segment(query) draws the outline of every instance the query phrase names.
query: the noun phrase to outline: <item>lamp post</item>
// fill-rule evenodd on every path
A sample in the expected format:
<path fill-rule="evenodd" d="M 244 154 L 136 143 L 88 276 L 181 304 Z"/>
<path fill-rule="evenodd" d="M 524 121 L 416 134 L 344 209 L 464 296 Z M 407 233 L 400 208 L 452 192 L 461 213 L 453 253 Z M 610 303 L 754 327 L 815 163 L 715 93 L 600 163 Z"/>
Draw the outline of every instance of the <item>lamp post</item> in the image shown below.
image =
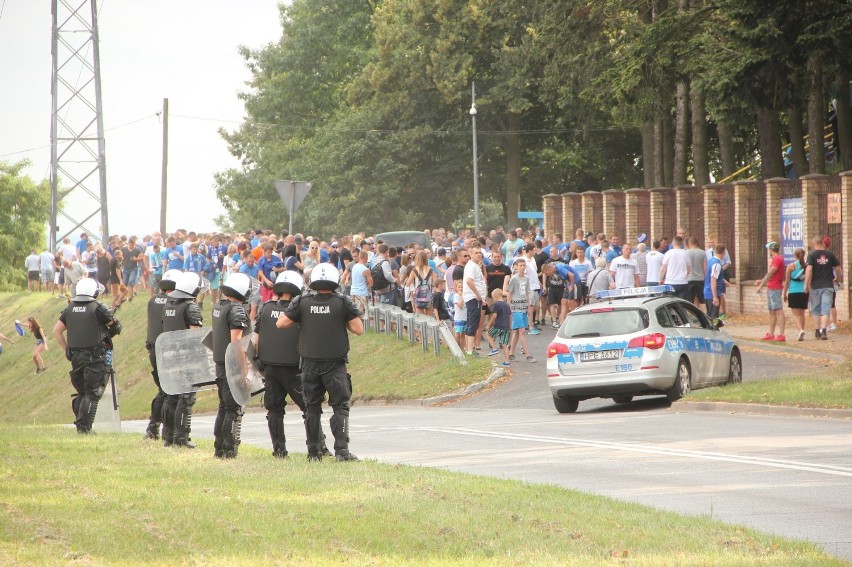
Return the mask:
<path fill-rule="evenodd" d="M 474 234 L 478 233 L 479 229 L 479 202 L 477 150 L 476 116 L 477 112 L 475 104 L 475 85 L 473 82 L 471 87 L 472 99 L 472 103 L 469 113 L 472 119 L 473 162 L 473 176 L 474 198 L 473 206 L 474 208 Z"/>

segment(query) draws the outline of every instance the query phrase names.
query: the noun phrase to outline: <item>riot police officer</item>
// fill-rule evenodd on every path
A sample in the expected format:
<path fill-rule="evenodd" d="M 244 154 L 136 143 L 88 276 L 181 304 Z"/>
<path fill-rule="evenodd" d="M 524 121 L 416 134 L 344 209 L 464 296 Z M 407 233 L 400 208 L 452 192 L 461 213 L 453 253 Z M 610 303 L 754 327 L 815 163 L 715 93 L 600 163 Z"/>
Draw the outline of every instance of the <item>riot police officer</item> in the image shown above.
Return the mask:
<path fill-rule="evenodd" d="M 156 340 L 163 330 L 163 310 L 168 298 L 168 294 L 174 290 L 176 279 L 183 273 L 179 270 L 167 270 L 159 283 L 160 292 L 152 296 L 148 303 L 147 310 L 147 333 L 145 346 L 149 354 L 149 358 L 152 368 L 151 372 L 154 382 L 157 387 L 157 393 L 151 403 L 151 413 L 145 435 L 146 438 L 156 440 L 160 438 L 160 425 L 163 420 L 163 407 L 167 396 L 160 386 L 159 376 L 157 371 L 155 346 Z"/>
<path fill-rule="evenodd" d="M 195 300 L 205 284 L 204 279 L 195 272 L 178 273 L 173 289 L 162 309 L 162 333 L 201 327 L 203 320 L 201 310 Z M 172 445 L 190 448 L 197 446 L 190 440 L 192 409 L 196 400 L 196 392 L 167 395 L 162 408 L 163 422 L 163 435 L 164 446 Z"/>
<path fill-rule="evenodd" d="M 234 399 L 227 381 L 225 365 L 225 355 L 228 344 L 239 341 L 242 336 L 248 333 L 249 322 L 243 305 L 252 293 L 252 282 L 250 277 L 242 273 L 230 274 L 226 284 L 220 286 L 221 298 L 213 307 L 212 314 L 213 353 L 219 401 L 218 413 L 214 425 L 214 453 L 217 458 L 236 458 L 239 444 L 243 408 Z"/>
<path fill-rule="evenodd" d="M 335 292 L 339 282 L 339 272 L 331 263 L 321 263 L 311 270 L 309 287 L 316 293 L 307 293 L 294 298 L 287 310 L 279 317 L 277 325 L 280 329 L 300 324 L 298 349 L 302 360 L 303 393 L 306 406 L 306 428 L 309 460 L 321 461 L 320 437 L 321 406 L 326 394 L 333 413 L 330 424 L 335 441 L 334 445 L 336 460 L 341 461 L 358 461 L 357 457 L 349 451 L 349 415 L 351 392 L 351 377 L 347 372 L 346 365 L 349 348 L 348 330 L 357 335 L 363 334 L 363 323 L 358 309 L 350 298 Z"/>
<path fill-rule="evenodd" d="M 267 421 L 273 448 L 273 456 L 280 458 L 287 457 L 284 427 L 284 419 L 287 394 L 301 410 L 304 421 L 306 406 L 303 398 L 298 347 L 299 330 L 298 326 L 280 330 L 275 324 L 294 298 L 302 293 L 303 277 L 296 272 L 287 271 L 276 275 L 272 289 L 274 297 L 262 305 L 257 317 L 257 357 L 263 368 L 265 390 L 264 395 L 264 405 L 267 410 Z M 321 453 L 330 454 L 325 444 L 325 437 L 321 434 Z"/>
<path fill-rule="evenodd" d="M 76 391 L 72 404 L 77 432 L 85 435 L 91 432 L 99 401 L 105 391 L 107 378 L 106 357 L 106 344 L 120 328 L 111 311 L 96 299 L 101 288 L 96 280 L 89 278 L 82 278 L 77 284 L 74 297 L 63 311 L 54 327 L 53 331 L 58 343 L 66 352 L 66 357 L 72 364 L 70 375 L 72 385 Z M 66 329 L 68 334 L 67 342 L 65 336 Z"/>

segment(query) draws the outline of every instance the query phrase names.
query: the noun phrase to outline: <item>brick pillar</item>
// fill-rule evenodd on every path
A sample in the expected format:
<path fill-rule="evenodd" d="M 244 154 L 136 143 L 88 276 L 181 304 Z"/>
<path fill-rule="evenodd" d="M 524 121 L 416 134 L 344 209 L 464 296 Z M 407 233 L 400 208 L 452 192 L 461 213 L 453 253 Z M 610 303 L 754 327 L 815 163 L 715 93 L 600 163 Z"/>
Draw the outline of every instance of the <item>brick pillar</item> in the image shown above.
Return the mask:
<path fill-rule="evenodd" d="M 757 239 L 762 246 L 765 236 L 765 230 L 755 231 L 757 220 L 754 216 L 755 211 L 749 208 L 749 202 L 760 197 L 764 187 L 762 183 L 757 181 L 734 182 L 735 220 L 735 245 L 737 252 L 737 256 L 734 262 L 737 277 L 740 282 L 744 282 L 749 271 L 746 267 L 762 266 L 766 267 L 767 261 L 767 252 L 753 240 Z"/>
<path fill-rule="evenodd" d="M 563 229 L 562 204 L 562 200 L 560 196 L 556 194 L 545 194 L 543 198 L 544 232 L 546 236 L 557 233 L 562 233 Z"/>
<path fill-rule="evenodd" d="M 650 228 L 651 232 L 649 236 L 653 240 L 657 240 L 665 236 L 671 239 L 675 236 L 676 226 L 676 220 L 671 213 L 674 211 L 674 191 L 669 188 L 654 188 L 650 190 Z"/>
<path fill-rule="evenodd" d="M 616 220 L 617 194 L 621 194 L 621 191 L 611 189 L 602 192 L 602 219 L 603 217 L 602 229 L 608 236 L 617 235 L 624 239 L 621 241 L 626 241 L 625 235 L 621 234 L 616 225 Z"/>
<path fill-rule="evenodd" d="M 852 171 L 840 173 L 841 183 L 841 195 L 842 235 L 843 259 L 842 263 L 843 271 L 843 283 L 837 299 L 838 317 L 847 320 L 852 319 L 852 299 L 850 295 L 852 276 Z"/>
<path fill-rule="evenodd" d="M 820 233 L 820 217 L 826 215 L 826 211 L 819 211 L 819 197 L 820 191 L 824 190 L 828 176 L 820 174 L 810 174 L 800 178 L 802 189 L 803 219 L 803 232 L 805 247 L 807 249 L 810 242 L 815 236 L 822 236 Z"/>
<path fill-rule="evenodd" d="M 595 232 L 601 232 L 603 225 L 603 213 L 602 209 L 603 199 L 600 192 L 592 191 L 586 191 L 581 194 L 582 202 L 582 225 L 585 230 Z"/>
<path fill-rule="evenodd" d="M 578 193 L 565 193 L 561 195 L 562 201 L 563 235 L 563 240 L 567 241 L 573 238 L 574 232 L 579 228 L 583 228 L 582 203 L 582 196 Z"/>
<path fill-rule="evenodd" d="M 690 226 L 690 217 L 689 192 L 695 190 L 695 187 L 691 185 L 682 185 L 675 188 L 676 202 L 676 224 L 678 228 L 682 227 L 686 229 L 686 235 L 693 235 L 694 233 Z"/>
<path fill-rule="evenodd" d="M 766 231 L 765 240 L 768 242 L 772 241 L 781 242 L 780 212 L 781 206 L 781 200 L 783 196 L 789 194 L 796 182 L 792 180 L 784 178 L 772 178 L 765 181 L 766 201 Z"/>
<path fill-rule="evenodd" d="M 625 191 L 625 226 L 626 238 L 633 238 L 640 233 L 645 233 L 650 235 L 651 231 L 650 226 L 650 194 L 647 189 L 633 188 Z"/>

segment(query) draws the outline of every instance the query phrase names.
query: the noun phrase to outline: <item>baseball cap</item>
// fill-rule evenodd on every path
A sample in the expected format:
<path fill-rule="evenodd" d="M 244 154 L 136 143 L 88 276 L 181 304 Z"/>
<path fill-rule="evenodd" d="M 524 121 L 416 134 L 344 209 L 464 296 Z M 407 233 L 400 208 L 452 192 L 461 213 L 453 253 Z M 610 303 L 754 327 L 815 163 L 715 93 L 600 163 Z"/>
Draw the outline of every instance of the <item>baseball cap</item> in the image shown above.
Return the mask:
<path fill-rule="evenodd" d="M 437 249 L 437 255 L 440 256 L 445 256 L 446 254 L 446 249 L 442 247 Z"/>
<path fill-rule="evenodd" d="M 365 242 L 369 244 L 374 244 L 375 241 L 373 237 L 369 237 L 367 238 L 366 238 Z"/>
<path fill-rule="evenodd" d="M 595 235 L 591 232 L 586 232 L 585 234 L 585 238 L 589 238 Z"/>
<path fill-rule="evenodd" d="M 338 247 L 338 243 L 337 241 L 333 241 L 331 244 L 331 247 L 336 248 Z"/>
<path fill-rule="evenodd" d="M 636 237 L 638 243 L 645 243 L 647 240 L 647 235 L 644 233 L 638 233 Z"/>
<path fill-rule="evenodd" d="M 771 242 L 766 243 L 765 248 L 777 251 L 780 249 L 780 245 L 776 242 L 775 241 L 771 241 Z"/>

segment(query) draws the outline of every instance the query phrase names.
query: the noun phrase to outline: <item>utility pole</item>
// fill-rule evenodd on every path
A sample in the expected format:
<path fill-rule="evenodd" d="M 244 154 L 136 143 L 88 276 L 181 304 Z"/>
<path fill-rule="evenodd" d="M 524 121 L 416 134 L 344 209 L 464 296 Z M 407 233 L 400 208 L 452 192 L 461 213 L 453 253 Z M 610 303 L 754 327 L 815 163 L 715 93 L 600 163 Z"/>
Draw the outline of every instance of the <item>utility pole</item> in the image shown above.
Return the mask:
<path fill-rule="evenodd" d="M 162 161 L 161 186 L 160 228 L 160 234 L 164 237 L 166 233 L 167 204 L 168 156 L 168 118 L 169 114 L 168 107 L 168 98 L 163 98 L 163 105 L 162 115 L 163 123 Z"/>
<path fill-rule="evenodd" d="M 472 103 L 469 113 L 472 119 L 472 134 L 473 156 L 473 178 L 474 194 L 473 198 L 474 218 L 474 236 L 479 230 L 479 198 L 478 175 L 478 163 L 476 119 L 477 110 L 475 104 L 475 83 L 472 82 L 471 89 Z"/>

